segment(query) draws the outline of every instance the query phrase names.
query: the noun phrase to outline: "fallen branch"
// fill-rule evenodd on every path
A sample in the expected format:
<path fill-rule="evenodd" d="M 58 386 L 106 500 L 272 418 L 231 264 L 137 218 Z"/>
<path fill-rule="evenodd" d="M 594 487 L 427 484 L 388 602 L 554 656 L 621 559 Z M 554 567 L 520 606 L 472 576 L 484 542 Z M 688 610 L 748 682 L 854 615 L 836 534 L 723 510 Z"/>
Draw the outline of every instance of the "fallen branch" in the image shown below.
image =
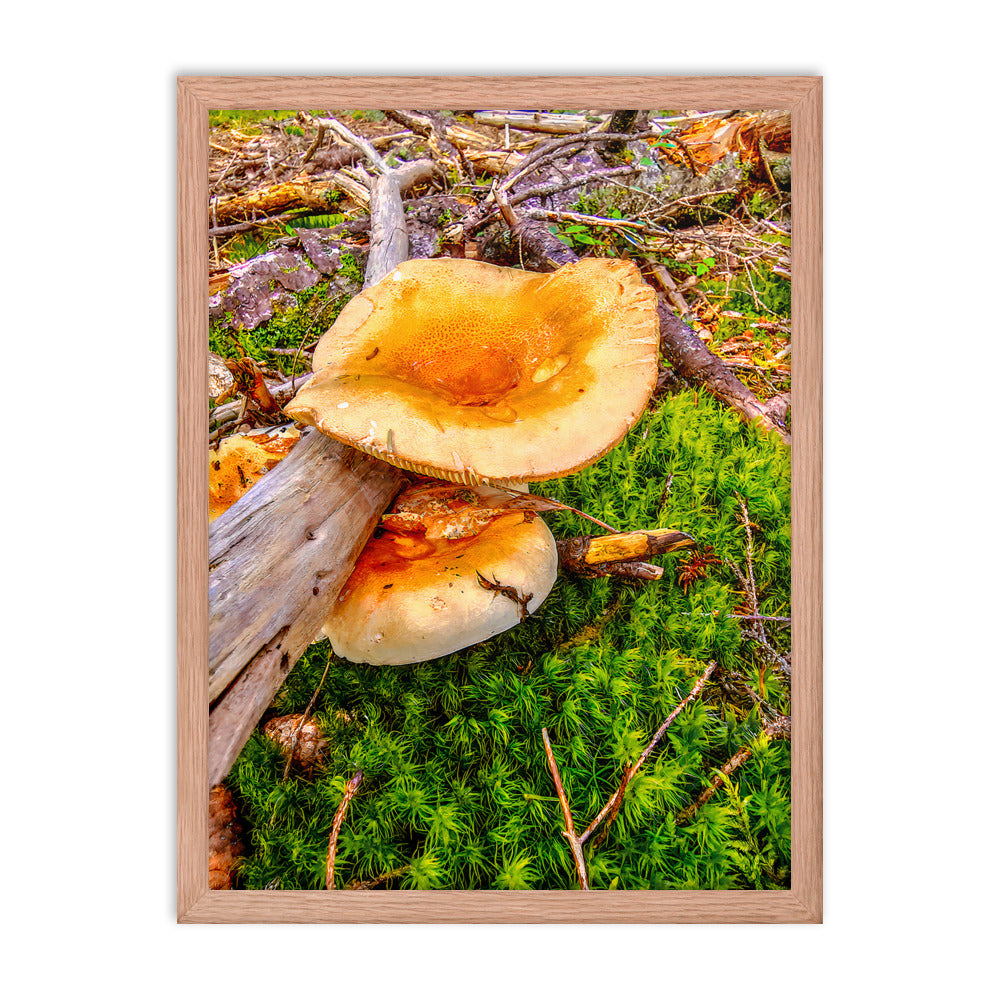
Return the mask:
<path fill-rule="evenodd" d="M 639 134 L 606 132 L 583 135 L 576 135 L 548 140 L 540 144 L 526 154 L 520 167 L 508 177 L 502 186 L 504 190 L 508 190 L 530 173 L 537 171 L 539 167 L 563 157 L 575 155 L 585 144 L 596 142 L 611 144 L 617 141 L 623 141 L 650 138 L 659 133 L 647 132 Z M 567 148 L 574 146 L 578 148 L 566 152 Z"/>
<path fill-rule="evenodd" d="M 461 148 L 452 143 L 447 133 L 447 128 L 438 116 L 428 113 L 386 110 L 385 115 L 426 138 L 433 154 L 448 166 L 453 168 L 469 182 L 474 182 L 475 178 L 473 168 Z"/>
<path fill-rule="evenodd" d="M 508 126 L 513 129 L 551 133 L 560 135 L 592 131 L 607 124 L 610 115 L 581 115 L 532 112 L 476 111 L 473 116 L 476 122 L 497 127 Z"/>
<path fill-rule="evenodd" d="M 326 135 L 326 125 L 319 125 L 317 129 L 317 133 L 313 142 L 304 154 L 300 164 L 304 167 L 312 158 L 321 145 Z"/>
<path fill-rule="evenodd" d="M 753 543 L 750 520 L 745 502 L 742 497 L 737 496 L 742 515 L 742 522 L 746 537 L 746 558 L 747 574 L 745 575 L 733 561 L 727 559 L 726 564 L 737 578 L 747 599 L 749 614 L 743 618 L 751 623 L 749 634 L 770 656 L 773 662 L 786 676 L 790 676 L 790 666 L 787 658 L 776 650 L 767 635 L 763 623 L 768 618 L 759 614 L 759 601 L 753 565 Z M 764 682 L 762 675 L 760 681 L 762 691 Z"/>
<path fill-rule="evenodd" d="M 691 307 L 684 297 L 683 290 L 673 278 L 667 268 L 660 264 L 650 264 L 650 271 L 655 276 L 671 306 L 685 321 L 695 315 Z"/>
<path fill-rule="evenodd" d="M 564 816 L 565 828 L 563 833 L 570 845 L 577 871 L 578 880 L 582 889 L 589 889 L 583 850 L 584 845 L 606 820 L 605 831 L 601 834 L 603 838 L 618 812 L 629 785 L 634 779 L 666 731 L 684 708 L 700 694 L 716 667 L 714 660 L 707 667 L 689 693 L 670 714 L 641 753 L 635 764 L 625 768 L 620 783 L 605 805 L 584 832 L 580 836 L 576 834 L 571 811 L 559 774 L 546 728 L 542 728 L 542 736 L 549 768 L 555 785 Z"/>
<path fill-rule="evenodd" d="M 482 173 L 509 175 L 521 165 L 524 159 L 524 155 L 511 150 L 497 149 L 493 150 L 470 151 L 465 155 L 472 168 L 477 169 Z"/>
<path fill-rule="evenodd" d="M 561 780 L 546 728 L 543 727 L 541 732 L 550 772 L 553 779 L 564 816 L 565 828 L 563 834 L 568 840 L 577 870 L 578 879 L 582 890 L 588 890 L 589 886 L 582 849 L 582 841 L 576 835 L 571 812 Z"/>
<path fill-rule="evenodd" d="M 725 362 L 713 354 L 689 326 L 673 314 L 665 302 L 658 295 L 657 310 L 660 320 L 660 337 L 661 349 L 676 372 L 682 377 L 703 386 L 715 397 L 738 411 L 749 421 L 758 423 L 767 430 L 775 433 L 786 444 L 791 444 L 791 433 L 776 421 L 774 413 L 756 397 L 754 393 L 735 376 Z"/>
<path fill-rule="evenodd" d="M 211 226 L 208 233 L 209 237 L 216 237 L 233 235 L 241 232 L 245 232 L 271 224 L 279 224 L 294 219 L 299 209 L 281 213 L 277 215 L 260 217 L 252 220 L 229 225 Z"/>
<path fill-rule="evenodd" d="M 700 694 L 716 667 L 716 663 L 712 660 L 685 699 L 673 710 L 641 753 L 635 764 L 625 769 L 619 787 L 581 836 L 581 842 L 586 842 L 606 818 L 609 826 L 617 813 L 629 785 L 638 773 L 666 731 L 684 708 Z"/>
<path fill-rule="evenodd" d="M 464 222 L 469 237 L 482 228 L 496 215 L 500 202 L 496 195 L 498 191 L 503 194 L 509 192 L 522 183 L 527 176 L 557 159 L 577 154 L 587 143 L 648 138 L 655 134 L 650 132 L 634 135 L 627 133 L 599 133 L 582 136 L 577 135 L 553 139 L 541 144 L 524 157 L 519 166 L 494 188 L 490 196 L 468 213 Z M 610 168 L 623 172 L 634 172 L 636 168 L 629 165 L 627 168 Z M 605 177 L 618 176 L 604 173 Z M 574 146 L 578 148 L 566 150 Z"/>
<path fill-rule="evenodd" d="M 636 572 L 619 572 L 616 567 L 644 567 L 657 572 L 639 578 L 660 578 L 663 569 L 640 561 L 647 558 L 694 546 L 696 541 L 688 534 L 667 528 L 658 528 L 648 530 L 597 536 L 580 536 L 556 541 L 561 569 L 586 577 L 615 574 L 637 576 Z"/>
<path fill-rule="evenodd" d="M 344 796 L 339 806 L 334 818 L 328 846 L 325 889 L 330 890 L 335 889 L 335 866 L 337 841 L 340 829 L 351 801 L 358 790 L 363 779 L 363 772 L 359 769 L 352 778 L 346 784 Z"/>
<path fill-rule="evenodd" d="M 578 256 L 550 232 L 548 228 L 539 221 L 526 218 L 520 218 L 514 213 L 505 192 L 494 186 L 493 194 L 502 215 L 510 231 L 520 264 L 527 269 L 541 271 L 551 271 L 578 260 Z"/>
<path fill-rule="evenodd" d="M 534 198 L 542 198 L 567 191 L 599 181 L 637 172 L 638 168 L 631 165 L 625 165 L 594 170 L 555 182 L 544 184 L 518 191 L 516 195 L 510 197 L 506 200 L 512 206 Z M 498 207 L 480 218 L 467 232 L 479 230 L 493 220 L 496 215 L 503 213 L 498 201 Z M 531 218 L 541 218 L 558 217 L 559 213 L 550 213 L 532 209 L 525 213 Z M 564 213 L 570 215 L 574 213 Z"/>
<path fill-rule="evenodd" d="M 305 208 L 327 212 L 333 210 L 330 195 L 335 183 L 332 179 L 314 180 L 304 178 L 271 185 L 246 194 L 214 199 L 211 208 L 214 225 L 210 230 L 210 234 L 223 234 L 226 230 L 225 223 L 245 223 L 252 220 L 285 212 L 291 208 L 300 209 Z"/>

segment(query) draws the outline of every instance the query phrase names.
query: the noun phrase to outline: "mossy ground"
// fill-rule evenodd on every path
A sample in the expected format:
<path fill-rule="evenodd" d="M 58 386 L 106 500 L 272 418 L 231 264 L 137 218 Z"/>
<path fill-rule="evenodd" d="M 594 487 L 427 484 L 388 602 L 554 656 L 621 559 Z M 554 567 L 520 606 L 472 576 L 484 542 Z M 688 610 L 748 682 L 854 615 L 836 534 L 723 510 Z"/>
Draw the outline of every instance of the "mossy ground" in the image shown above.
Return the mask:
<path fill-rule="evenodd" d="M 678 557 L 666 556 L 663 580 L 647 584 L 562 576 L 540 610 L 518 628 L 461 653 L 413 666 L 375 667 L 333 659 L 314 712 L 331 745 L 327 768 L 311 777 L 294 773 L 285 782 L 282 751 L 257 731 L 234 766 L 228 782 L 239 797 L 252 832 L 252 848 L 241 869 L 242 888 L 322 889 L 330 829 L 347 780 L 360 768 L 365 776 L 339 834 L 337 886 L 397 873 L 385 886 L 406 889 L 574 889 L 576 877 L 540 736 L 547 726 L 578 830 L 586 826 L 614 791 L 622 774 L 713 658 L 723 673 L 785 713 L 789 712 L 788 682 L 732 615 L 747 599 L 728 560 L 746 575 L 748 514 L 760 615 L 789 616 L 790 565 L 790 463 L 788 450 L 704 396 L 689 391 L 657 400 L 621 445 L 587 471 L 535 488 L 624 530 L 665 525 L 689 532 L 719 560 L 685 590 L 678 581 Z M 788 888 L 790 861 L 789 743 L 761 738 L 762 720 L 754 697 L 733 698 L 732 687 L 712 682 L 679 716 L 630 788 L 604 842 L 588 841 L 586 856 L 591 885 L 600 889 Z M 281 689 L 269 715 L 302 712 L 312 697 L 328 660 L 328 645 L 310 646 Z M 731 756 L 747 745 L 755 752 L 687 822 L 676 819 Z M 564 512 L 545 516 L 556 537 L 587 533 L 589 522 Z M 778 624 L 767 631 L 771 645 L 787 654 L 790 630 Z"/>

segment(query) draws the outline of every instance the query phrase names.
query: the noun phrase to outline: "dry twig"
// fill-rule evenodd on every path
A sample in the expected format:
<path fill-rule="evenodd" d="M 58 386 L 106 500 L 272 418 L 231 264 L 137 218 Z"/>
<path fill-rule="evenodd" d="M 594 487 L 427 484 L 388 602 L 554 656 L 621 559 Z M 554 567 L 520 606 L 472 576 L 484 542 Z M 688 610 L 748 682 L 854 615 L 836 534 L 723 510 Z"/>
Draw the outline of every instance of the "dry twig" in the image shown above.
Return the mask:
<path fill-rule="evenodd" d="M 552 776 L 563 812 L 565 825 L 563 835 L 568 839 L 577 869 L 577 874 L 581 889 L 588 890 L 589 886 L 582 849 L 582 841 L 576 834 L 571 811 L 561 780 L 546 728 L 542 727 L 542 736 L 550 772 Z"/>
<path fill-rule="evenodd" d="M 352 778 L 346 784 L 344 796 L 335 815 L 331 831 L 328 848 L 326 872 L 326 890 L 335 890 L 335 868 L 336 846 L 338 835 L 349 805 L 357 791 L 363 779 L 363 772 L 359 769 Z"/>
<path fill-rule="evenodd" d="M 409 870 L 411 866 L 407 864 L 394 869 L 372 879 L 368 880 L 354 880 L 344 888 L 350 890 L 368 890 L 376 888 L 380 885 L 392 879 L 400 876 Z"/>
<path fill-rule="evenodd" d="M 308 721 L 329 671 L 332 662 L 333 650 L 331 646 L 323 673 L 309 703 L 306 708 L 291 740 L 288 750 L 288 757 L 283 775 L 283 782 L 288 780 L 301 733 L 305 724 Z"/>
<path fill-rule="evenodd" d="M 750 520 L 745 502 L 741 497 L 737 497 L 742 512 L 742 522 L 746 536 L 746 556 L 747 572 L 745 576 L 741 570 L 733 561 L 727 559 L 726 564 L 740 582 L 743 591 L 747 598 L 749 614 L 744 616 L 735 616 L 750 623 L 749 634 L 770 656 L 772 660 L 787 677 L 790 673 L 790 667 L 787 659 L 771 643 L 764 626 L 764 621 L 781 620 L 759 614 L 759 601 L 753 565 L 753 543 Z"/>
<path fill-rule="evenodd" d="M 641 753 L 635 764 L 625 770 L 619 787 L 581 836 L 581 841 L 586 841 L 607 817 L 609 824 L 617 813 L 629 784 L 635 777 L 666 731 L 683 709 L 692 701 L 698 697 L 710 677 L 716 668 L 716 662 L 711 661 L 686 698 L 673 710 Z"/>

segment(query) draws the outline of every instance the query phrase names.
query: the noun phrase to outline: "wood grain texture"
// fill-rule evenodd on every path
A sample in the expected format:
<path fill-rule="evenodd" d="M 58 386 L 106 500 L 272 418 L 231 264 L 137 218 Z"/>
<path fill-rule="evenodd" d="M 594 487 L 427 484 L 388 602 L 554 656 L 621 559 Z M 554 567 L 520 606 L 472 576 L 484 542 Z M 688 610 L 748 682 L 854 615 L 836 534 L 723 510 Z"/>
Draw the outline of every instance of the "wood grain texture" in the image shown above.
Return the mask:
<path fill-rule="evenodd" d="M 793 410 L 791 543 L 792 547 L 792 890 L 820 923 L 822 919 L 822 398 L 822 83 L 816 80 L 811 91 L 792 108 L 792 204 L 793 208 L 792 263 L 792 402 Z"/>
<path fill-rule="evenodd" d="M 177 558 L 178 672 L 177 677 L 178 913 L 184 913 L 208 893 L 208 793 L 207 768 L 208 682 L 207 659 L 208 611 L 207 585 L 208 533 L 208 484 L 204 461 L 207 424 L 206 395 L 208 373 L 207 326 L 208 269 L 203 249 L 208 245 L 206 206 L 208 202 L 208 108 L 187 88 L 178 86 L 177 296 L 178 336 L 178 399 Z"/>
<path fill-rule="evenodd" d="M 253 504 L 242 504 L 248 494 L 216 520 L 209 551 L 209 698 L 225 693 L 210 711 L 208 738 L 208 785 L 221 782 L 300 655 L 318 637 L 330 603 L 341 589 L 383 512 L 404 481 L 402 472 L 313 431 L 255 488 Z M 259 597 L 262 588 L 276 598 L 262 603 Z"/>
<path fill-rule="evenodd" d="M 178 82 L 178 921 L 188 923 L 297 922 L 436 923 L 449 922 L 710 923 L 813 923 L 822 921 L 822 346 L 821 79 L 814 77 L 585 77 L 181 77 Z M 793 420 L 792 600 L 793 604 L 792 874 L 791 891 L 619 892 L 273 892 L 208 890 L 208 526 L 204 447 L 208 429 L 204 406 L 207 372 L 207 288 L 208 112 L 209 108 L 314 107 L 475 107 L 487 108 L 560 106 L 790 109 L 793 117 Z"/>
<path fill-rule="evenodd" d="M 736 109 L 790 109 L 806 98 L 818 82 L 816 77 L 743 76 L 687 77 L 641 76 L 627 78 L 568 75 L 543 77 L 506 76 L 498 77 L 449 76 L 352 77 L 260 76 L 180 77 L 179 82 L 202 107 L 236 109 L 330 107 L 377 109 L 388 107 L 525 107 L 563 106 L 571 101 L 605 107 Z"/>
<path fill-rule="evenodd" d="M 440 891 L 241 891 L 208 891 L 179 920 L 184 923 L 515 923 L 536 924 L 561 923 L 815 923 L 812 913 L 792 892 L 740 890 L 700 891 L 606 890 Z"/>

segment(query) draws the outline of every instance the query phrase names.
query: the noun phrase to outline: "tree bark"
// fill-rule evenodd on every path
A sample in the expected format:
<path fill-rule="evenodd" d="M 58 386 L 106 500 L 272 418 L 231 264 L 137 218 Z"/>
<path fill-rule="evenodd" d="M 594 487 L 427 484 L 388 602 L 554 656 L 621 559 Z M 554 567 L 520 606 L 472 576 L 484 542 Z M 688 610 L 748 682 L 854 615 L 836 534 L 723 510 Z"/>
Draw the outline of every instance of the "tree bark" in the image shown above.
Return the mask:
<path fill-rule="evenodd" d="M 212 525 L 209 553 L 210 584 L 209 695 L 214 702 L 262 647 L 261 638 L 283 636 L 274 646 L 279 657 L 300 636 L 303 648 L 315 640 L 325 619 L 325 610 L 333 601 L 394 491 L 402 484 L 402 472 L 311 430 L 281 462 Z"/>
<path fill-rule="evenodd" d="M 639 110 L 617 110 L 612 113 L 608 126 L 608 133 L 628 133 L 634 130 Z M 625 149 L 625 140 L 617 139 L 608 142 L 605 148 L 611 159 L 621 156 Z"/>

